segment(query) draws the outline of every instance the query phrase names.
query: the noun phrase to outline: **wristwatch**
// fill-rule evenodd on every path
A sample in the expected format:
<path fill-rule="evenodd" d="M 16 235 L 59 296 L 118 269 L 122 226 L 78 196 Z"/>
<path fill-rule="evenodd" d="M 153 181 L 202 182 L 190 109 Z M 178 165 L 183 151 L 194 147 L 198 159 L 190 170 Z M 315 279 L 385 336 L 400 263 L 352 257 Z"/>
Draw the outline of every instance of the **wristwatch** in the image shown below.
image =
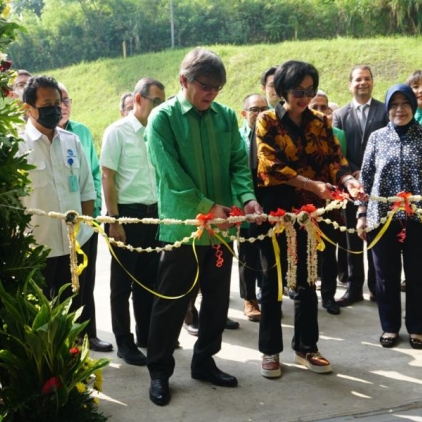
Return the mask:
<path fill-rule="evenodd" d="M 366 218 L 367 214 L 366 212 L 357 212 L 356 217 L 356 219 L 363 218 L 363 217 Z"/>

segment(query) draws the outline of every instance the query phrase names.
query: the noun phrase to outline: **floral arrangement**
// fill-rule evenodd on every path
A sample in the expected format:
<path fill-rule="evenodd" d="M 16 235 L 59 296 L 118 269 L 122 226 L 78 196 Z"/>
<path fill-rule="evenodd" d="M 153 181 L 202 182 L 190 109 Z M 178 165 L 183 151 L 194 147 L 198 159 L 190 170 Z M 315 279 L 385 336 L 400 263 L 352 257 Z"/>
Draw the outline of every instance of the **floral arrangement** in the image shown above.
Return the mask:
<path fill-rule="evenodd" d="M 105 421 L 106 417 L 99 413 L 94 392 L 101 390 L 102 370 L 109 362 L 105 359 L 95 360 L 90 358 L 87 339 L 79 340 L 85 324 L 76 323 L 81 311 L 70 313 L 71 298 L 60 302 L 60 294 L 52 303 L 46 299 L 40 287 L 45 283 L 40 270 L 44 265 L 48 252 L 42 245 L 37 245 L 31 233 L 25 233 L 31 218 L 22 207 L 20 198 L 28 193 L 30 182 L 27 171 L 32 168 L 23 157 L 18 156 L 18 143 L 22 141 L 17 136 L 16 126 L 23 123 L 21 109 L 17 102 L 6 99 L 16 75 L 4 51 L 22 28 L 17 24 L 8 20 L 10 1 L 0 0 L 0 97 L 2 101 L 0 108 L 0 222 L 0 342 L 0 422 L 30 422 Z"/>

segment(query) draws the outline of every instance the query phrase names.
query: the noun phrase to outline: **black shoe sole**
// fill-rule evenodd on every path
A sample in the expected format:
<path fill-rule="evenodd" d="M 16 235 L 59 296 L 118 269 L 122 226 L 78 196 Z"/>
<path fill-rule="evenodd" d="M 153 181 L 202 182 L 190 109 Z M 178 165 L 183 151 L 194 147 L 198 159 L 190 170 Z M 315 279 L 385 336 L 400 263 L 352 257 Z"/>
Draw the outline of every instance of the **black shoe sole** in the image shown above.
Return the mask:
<path fill-rule="evenodd" d="M 124 355 L 119 352 L 117 352 L 117 355 L 118 357 L 123 359 L 127 364 L 137 366 L 145 366 L 147 361 L 146 356 L 145 359 L 139 360 L 133 360 L 125 358 Z"/>
<path fill-rule="evenodd" d="M 197 380 L 206 381 L 218 386 L 225 387 L 236 387 L 238 386 L 238 382 L 236 378 L 231 382 L 225 382 L 217 380 L 218 379 L 211 378 L 199 372 L 191 372 L 191 376 L 192 378 Z"/>

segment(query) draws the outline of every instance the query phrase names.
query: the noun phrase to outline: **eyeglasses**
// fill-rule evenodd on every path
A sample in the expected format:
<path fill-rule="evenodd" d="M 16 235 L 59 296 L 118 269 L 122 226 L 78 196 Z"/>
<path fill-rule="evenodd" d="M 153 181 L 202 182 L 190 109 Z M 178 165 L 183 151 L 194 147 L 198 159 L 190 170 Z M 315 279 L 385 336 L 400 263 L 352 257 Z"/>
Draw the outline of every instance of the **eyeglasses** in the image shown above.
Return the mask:
<path fill-rule="evenodd" d="M 318 110 L 316 111 L 326 112 L 328 110 L 328 106 L 327 105 L 323 105 L 313 104 L 309 106 L 312 110 Z"/>
<path fill-rule="evenodd" d="M 245 110 L 253 113 L 258 113 L 263 112 L 269 110 L 269 107 L 267 106 L 259 107 L 255 106 L 257 107 L 251 107 Z"/>
<path fill-rule="evenodd" d="M 305 90 L 299 89 L 291 89 L 290 91 L 295 98 L 303 98 L 306 94 L 306 97 L 311 98 L 315 96 L 316 94 L 316 90 L 314 89 Z"/>
<path fill-rule="evenodd" d="M 222 90 L 223 89 L 223 85 L 219 86 L 203 83 L 199 81 L 196 79 L 193 80 L 198 83 L 201 87 L 203 91 L 208 92 L 214 91 L 218 92 Z"/>
<path fill-rule="evenodd" d="M 67 107 L 69 107 L 72 103 L 72 99 L 70 98 L 64 98 L 66 99 L 62 99 L 62 104 L 63 104 Z"/>
<path fill-rule="evenodd" d="M 158 106 L 164 102 L 163 100 L 157 97 L 158 98 L 152 98 L 145 96 L 142 97 L 145 98 L 149 100 L 153 103 L 153 107 L 157 107 Z"/>

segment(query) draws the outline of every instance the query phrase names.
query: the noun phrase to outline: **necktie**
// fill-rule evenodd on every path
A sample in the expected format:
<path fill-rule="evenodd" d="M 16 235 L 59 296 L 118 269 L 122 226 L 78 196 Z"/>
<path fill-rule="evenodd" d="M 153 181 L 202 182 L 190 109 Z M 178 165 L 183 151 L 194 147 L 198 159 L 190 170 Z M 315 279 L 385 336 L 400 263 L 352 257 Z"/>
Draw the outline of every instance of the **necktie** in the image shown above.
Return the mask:
<path fill-rule="evenodd" d="M 359 121 L 363 132 L 365 129 L 365 127 L 367 118 L 366 113 L 366 109 L 368 108 L 368 104 L 364 104 L 366 105 L 359 105 L 358 108 L 358 115 Z"/>

